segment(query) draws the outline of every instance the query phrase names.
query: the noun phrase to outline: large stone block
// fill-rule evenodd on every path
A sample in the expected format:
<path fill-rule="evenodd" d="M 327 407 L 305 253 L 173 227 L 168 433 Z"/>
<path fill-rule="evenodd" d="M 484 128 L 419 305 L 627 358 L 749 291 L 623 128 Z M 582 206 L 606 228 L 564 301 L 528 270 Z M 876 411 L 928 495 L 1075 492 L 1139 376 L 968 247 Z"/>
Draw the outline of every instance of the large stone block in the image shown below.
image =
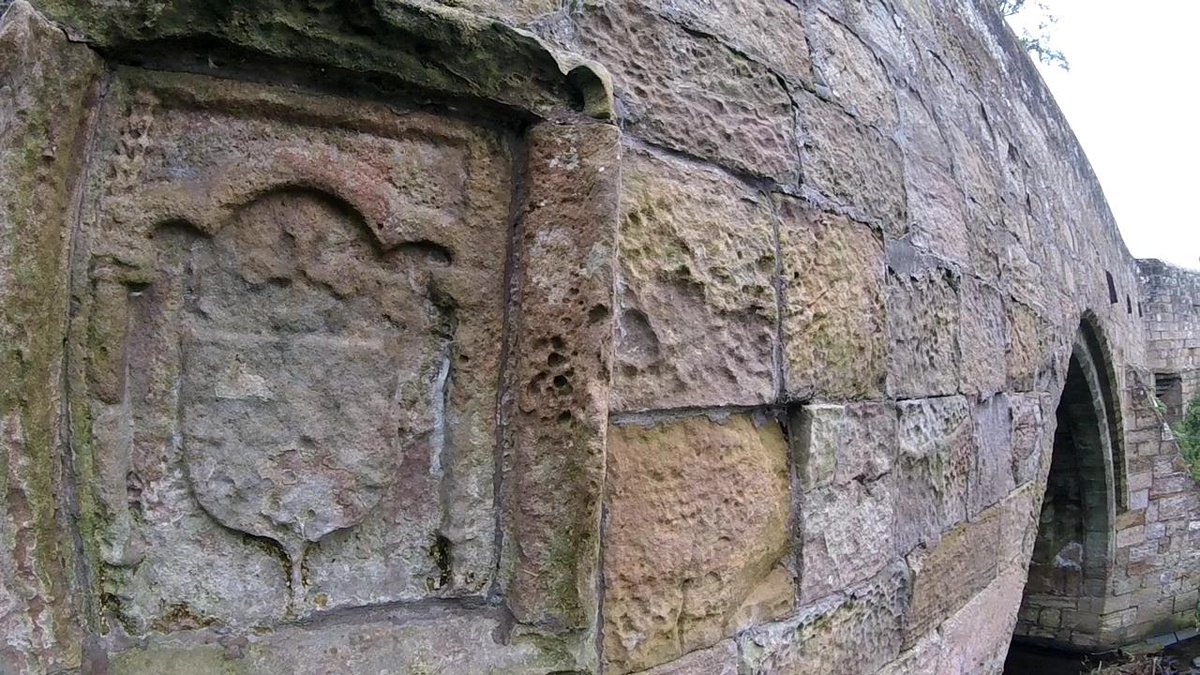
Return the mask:
<path fill-rule="evenodd" d="M 968 515 L 973 516 L 1004 498 L 1016 487 L 1013 475 L 1013 448 L 1012 437 L 1013 417 L 1008 398 L 1005 394 L 998 394 L 980 402 L 973 410 L 975 451 L 968 486 Z"/>
<path fill-rule="evenodd" d="M 934 545 L 942 532 L 966 518 L 968 482 L 973 459 L 973 428 L 970 406 L 965 398 L 956 396 L 898 402 L 898 454 L 889 484 L 894 491 L 897 528 L 896 537 L 900 553 L 904 554 L 923 542 Z"/>
<path fill-rule="evenodd" d="M 841 104 L 862 123 L 888 135 L 897 126 L 898 114 L 893 86 L 879 59 L 867 44 L 840 22 L 833 19 L 823 11 L 817 10 L 810 13 L 810 39 L 816 73 L 821 84 L 827 87 L 834 100 Z"/>
<path fill-rule="evenodd" d="M 790 507 L 787 446 L 778 421 L 734 414 L 720 423 L 701 416 L 666 422 L 654 427 L 618 426 L 609 430 L 607 535 L 604 544 L 604 653 L 611 672 L 629 672 L 667 662 L 695 649 L 707 647 L 745 627 L 784 615 L 795 601 L 791 572 L 786 569 Z"/>
<path fill-rule="evenodd" d="M 868 584 L 848 589 L 846 595 L 834 597 L 804 609 L 794 618 L 748 631 L 739 638 L 743 661 L 743 672 L 753 674 L 792 673 L 871 673 L 895 658 L 900 652 L 904 617 L 911 598 L 911 577 L 902 562 L 889 566 Z"/>
<path fill-rule="evenodd" d="M 896 514 L 892 494 L 881 481 L 866 483 L 852 480 L 843 485 L 825 487 L 809 491 L 800 499 L 798 520 L 800 599 L 802 603 L 812 602 L 871 578 L 895 558 L 896 552 L 895 538 Z"/>
<path fill-rule="evenodd" d="M 965 523 L 946 534 L 936 546 L 929 549 L 919 549 L 908 556 L 908 563 L 913 573 L 913 591 L 911 607 L 905 621 L 905 648 L 912 646 L 920 637 L 956 612 L 994 580 L 1000 569 L 998 557 L 1002 549 L 1001 540 L 1005 511 L 1001 508 L 993 508 L 982 514 L 979 520 Z M 1016 610 L 1013 606 L 1013 618 Z"/>
<path fill-rule="evenodd" d="M 497 386 L 506 295 L 505 264 L 511 195 L 510 138 L 494 128 L 412 112 L 200 77 L 125 73 L 114 82 L 100 120 L 74 266 L 79 309 L 72 362 L 86 542 L 114 620 L 135 634 L 211 624 L 250 626 L 341 607 L 485 592 L 495 567 L 493 498 Z"/>
<path fill-rule="evenodd" d="M 713 38 L 678 26 L 640 3 L 629 0 L 614 0 L 586 6 L 578 21 L 580 50 L 611 70 L 620 100 L 627 106 L 625 129 L 631 135 L 741 171 L 795 184 L 799 170 L 793 107 L 785 84 L 765 66 L 742 55 Z"/>
<path fill-rule="evenodd" d="M 959 392 L 960 368 L 960 277 L 948 268 L 932 265 L 920 265 L 905 269 L 896 263 L 889 251 L 889 271 L 887 277 L 887 313 L 890 344 L 887 387 L 890 395 L 900 398 L 914 398 L 952 394 Z"/>
<path fill-rule="evenodd" d="M 887 352 L 887 323 L 884 313 L 884 250 L 881 236 L 874 229 L 841 216 L 815 210 L 797 199 L 779 199 L 784 353 L 786 364 L 785 382 L 788 394 L 797 398 L 847 399 L 879 397 L 883 394 Z"/>
<path fill-rule="evenodd" d="M 735 50 L 766 66 L 773 72 L 794 83 L 810 83 L 813 78 L 813 65 L 801 7 L 787 2 L 762 2 L 753 0 L 650 0 L 645 3 L 673 21 L 690 30 L 715 36 Z"/>
<path fill-rule="evenodd" d="M 0 671 L 26 673 L 67 671 L 79 667 L 79 630 L 74 546 L 65 514 L 61 428 L 63 342 L 68 312 L 68 255 L 76 189 L 85 161 L 89 108 L 103 69 L 99 58 L 84 45 L 70 43 L 62 31 L 21 0 L 0 5 L 0 188 Z"/>
<path fill-rule="evenodd" d="M 495 673 L 537 675 L 551 672 L 574 671 L 581 667 L 572 654 L 577 646 L 508 624 L 499 613 L 481 608 L 471 611 L 437 606 L 365 613 L 350 621 L 327 621 L 282 627 L 274 632 L 221 635 L 206 631 L 173 639 L 152 641 L 113 656 L 106 670 L 114 675 L 192 675 L 200 673 L 227 675 L 252 675 L 272 673 L 295 673 L 299 675 L 325 675 L 331 673 Z"/>
<path fill-rule="evenodd" d="M 795 92 L 802 135 L 803 194 L 823 207 L 840 211 L 858 221 L 868 223 L 889 234 L 897 236 L 903 233 L 907 222 L 901 154 L 894 141 L 874 129 L 864 125 L 837 105 L 804 91 Z"/>
<path fill-rule="evenodd" d="M 961 376 L 960 392 L 985 396 L 1006 390 L 1005 343 L 1006 338 L 1003 303 L 1000 293 L 992 286 L 970 274 L 961 276 L 960 298 L 962 303 L 960 312 L 961 332 L 959 341 Z"/>
<path fill-rule="evenodd" d="M 714 170 L 641 152 L 628 152 L 623 169 L 622 219 L 620 236 L 619 303 L 613 409 L 638 410 L 672 407 L 764 403 L 773 400 L 776 384 L 774 361 L 777 312 L 775 277 L 774 219 L 767 199 L 740 182 Z"/>
<path fill-rule="evenodd" d="M 507 537 L 511 570 L 507 585 L 509 605 L 519 620 L 561 629 L 586 627 L 595 613 L 600 514 L 600 494 L 603 478 L 613 331 L 613 286 L 618 210 L 620 135 L 615 126 L 597 123 L 573 124 L 545 123 L 528 132 L 528 205 L 522 227 L 522 247 L 519 253 L 520 325 L 517 337 L 515 445 L 511 467 L 506 467 Z"/>

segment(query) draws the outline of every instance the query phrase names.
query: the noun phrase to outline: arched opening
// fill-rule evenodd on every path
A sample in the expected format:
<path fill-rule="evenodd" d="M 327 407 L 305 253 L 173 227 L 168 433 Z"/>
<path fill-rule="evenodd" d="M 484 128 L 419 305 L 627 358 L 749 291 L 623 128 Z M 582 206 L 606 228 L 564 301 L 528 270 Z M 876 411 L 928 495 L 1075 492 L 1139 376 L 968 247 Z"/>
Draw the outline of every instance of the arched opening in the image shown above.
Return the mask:
<path fill-rule="evenodd" d="M 1094 651 L 1098 646 L 1099 620 L 1105 598 L 1112 551 L 1112 525 L 1115 518 L 1115 474 L 1111 403 L 1113 399 L 1100 355 L 1094 351 L 1098 343 L 1086 323 L 1076 338 L 1057 410 L 1053 450 L 1029 570 L 1009 660 L 1008 672 L 1029 672 L 1013 668 L 1017 651 L 1031 645 L 1078 651 Z"/>

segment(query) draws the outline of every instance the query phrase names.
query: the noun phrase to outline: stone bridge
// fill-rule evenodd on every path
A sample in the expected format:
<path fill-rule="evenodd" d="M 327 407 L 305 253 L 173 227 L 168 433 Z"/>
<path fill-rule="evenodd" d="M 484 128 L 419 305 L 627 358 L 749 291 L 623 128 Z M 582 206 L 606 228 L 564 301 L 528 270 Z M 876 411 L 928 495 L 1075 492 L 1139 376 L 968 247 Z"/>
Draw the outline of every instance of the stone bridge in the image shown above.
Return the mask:
<path fill-rule="evenodd" d="M 1200 586 L 1200 494 L 1166 425 L 1200 389 L 1200 275 L 1130 257 L 1082 151 L 1029 60 L 990 3 L 970 0 L 243 0 L 15 0 L 0 19 L 0 673 L 998 673 L 1013 636 L 1096 652 L 1193 628 Z"/>

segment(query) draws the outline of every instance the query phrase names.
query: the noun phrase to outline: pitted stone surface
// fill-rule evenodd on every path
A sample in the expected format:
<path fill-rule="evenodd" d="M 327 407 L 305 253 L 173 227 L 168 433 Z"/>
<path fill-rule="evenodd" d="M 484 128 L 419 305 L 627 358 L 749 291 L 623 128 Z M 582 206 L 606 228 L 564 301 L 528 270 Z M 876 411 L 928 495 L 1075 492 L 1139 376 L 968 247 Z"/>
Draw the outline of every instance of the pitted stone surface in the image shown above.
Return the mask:
<path fill-rule="evenodd" d="M 786 389 L 795 397 L 813 396 L 834 399 L 875 398 L 883 394 L 887 363 L 887 323 L 885 313 L 883 238 L 871 228 L 841 216 L 817 211 L 795 199 L 779 199 L 784 353 L 786 364 Z"/>
<path fill-rule="evenodd" d="M 797 141 L 788 89 L 768 68 L 711 38 L 701 39 L 633 0 L 611 0 L 585 6 L 578 28 L 581 52 L 607 65 L 618 84 L 617 95 L 628 107 L 629 131 L 662 146 L 712 160 L 736 169 L 794 184 L 798 169 L 795 162 Z"/>
<path fill-rule="evenodd" d="M 621 411 L 703 405 L 758 404 L 771 400 L 775 388 L 773 361 L 777 315 L 774 280 L 775 259 L 774 224 L 769 202 L 755 191 L 727 175 L 684 162 L 638 151 L 627 152 L 623 175 L 622 204 L 614 408 Z"/>
<path fill-rule="evenodd" d="M 790 514 L 786 442 L 778 421 L 737 415 L 720 422 L 697 416 L 653 427 L 617 426 L 609 431 L 609 520 L 604 547 L 604 654 L 613 672 L 632 672 L 675 659 L 690 651 L 712 645 L 744 627 L 782 616 L 791 608 L 795 596 L 791 573 L 784 568 Z"/>
<path fill-rule="evenodd" d="M 743 673 L 761 673 L 874 672 L 897 656 L 900 652 L 903 624 L 911 593 L 911 580 L 907 570 L 901 563 L 888 567 L 868 583 L 851 588 L 847 596 L 832 598 L 803 608 L 793 618 L 746 632 L 739 639 L 743 661 Z"/>

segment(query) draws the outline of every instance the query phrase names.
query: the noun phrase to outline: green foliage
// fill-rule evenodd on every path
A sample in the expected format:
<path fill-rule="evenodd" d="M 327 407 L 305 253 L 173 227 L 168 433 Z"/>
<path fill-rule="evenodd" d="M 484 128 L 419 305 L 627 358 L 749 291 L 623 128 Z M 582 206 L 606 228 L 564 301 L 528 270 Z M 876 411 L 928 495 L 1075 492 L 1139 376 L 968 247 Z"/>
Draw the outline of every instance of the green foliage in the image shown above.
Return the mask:
<path fill-rule="evenodd" d="M 1175 425 L 1173 430 L 1184 457 L 1188 463 L 1193 477 L 1200 481 L 1200 395 L 1196 395 L 1188 405 L 1187 412 L 1182 421 Z"/>
<path fill-rule="evenodd" d="M 1070 65 L 1064 53 L 1052 46 L 1049 33 L 1059 18 L 1050 12 L 1048 4 L 1042 0 L 994 0 L 999 11 L 1009 22 L 1022 46 L 1043 64 L 1056 66 L 1064 70 L 1070 70 Z"/>

